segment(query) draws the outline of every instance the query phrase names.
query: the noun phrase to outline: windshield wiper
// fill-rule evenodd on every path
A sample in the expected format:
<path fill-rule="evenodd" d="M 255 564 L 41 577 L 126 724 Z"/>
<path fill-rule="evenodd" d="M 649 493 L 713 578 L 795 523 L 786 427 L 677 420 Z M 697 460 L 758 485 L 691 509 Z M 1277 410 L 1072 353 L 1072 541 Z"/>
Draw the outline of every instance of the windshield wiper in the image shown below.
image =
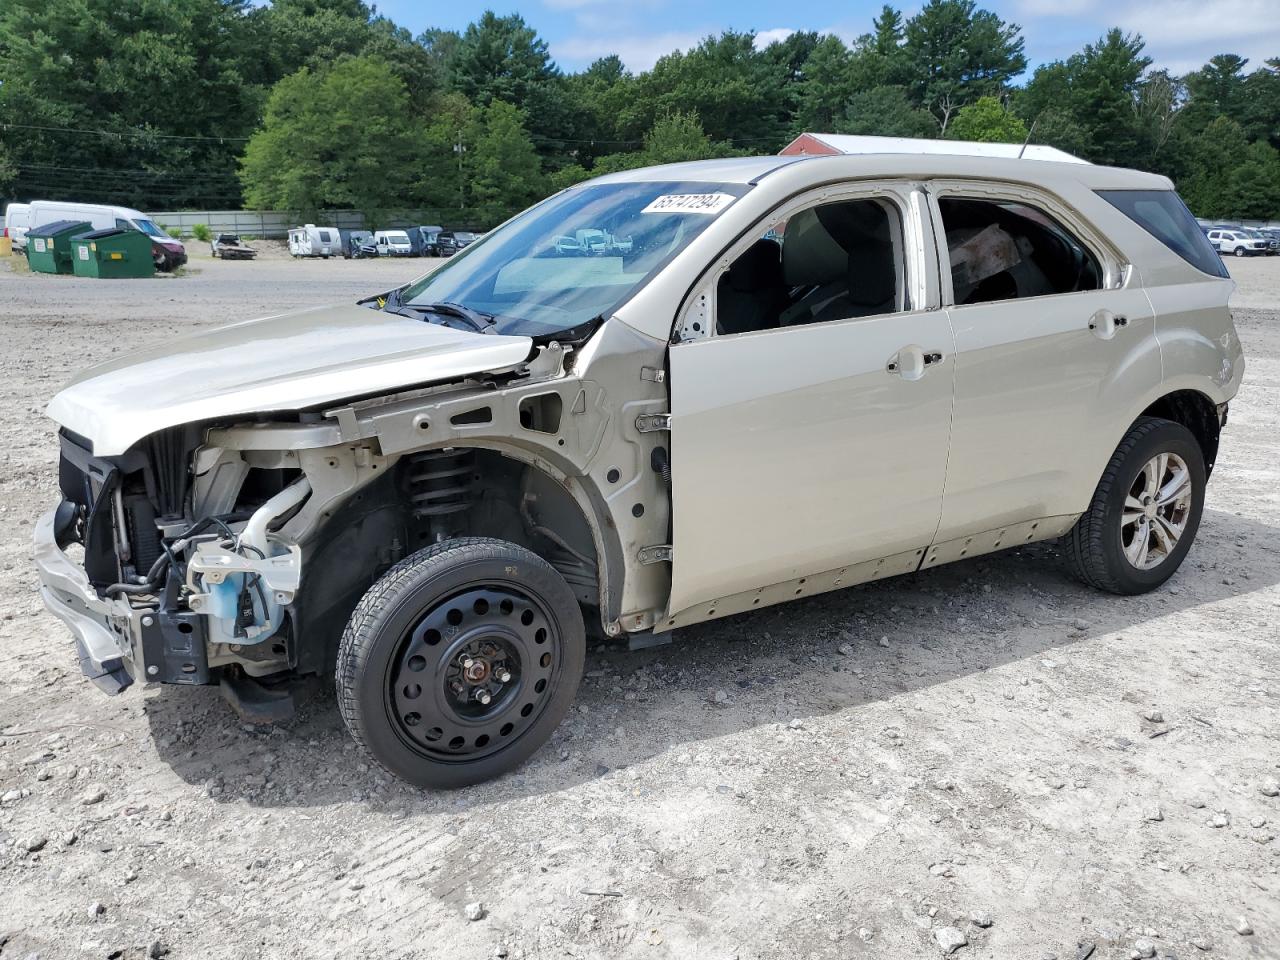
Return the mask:
<path fill-rule="evenodd" d="M 487 314 L 453 302 L 440 302 L 431 304 L 408 304 L 409 308 L 414 310 L 459 318 L 467 322 L 478 332 L 484 334 L 495 333 L 494 329 L 497 321 L 493 315 Z"/>

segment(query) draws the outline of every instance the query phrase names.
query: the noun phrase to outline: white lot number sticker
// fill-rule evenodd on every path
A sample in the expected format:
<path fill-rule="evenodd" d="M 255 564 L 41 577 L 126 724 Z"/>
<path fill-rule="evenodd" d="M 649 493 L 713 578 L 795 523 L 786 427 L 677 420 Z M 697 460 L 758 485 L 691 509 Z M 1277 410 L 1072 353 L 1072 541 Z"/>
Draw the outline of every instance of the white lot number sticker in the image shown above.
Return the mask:
<path fill-rule="evenodd" d="M 669 214 L 702 214 L 711 215 L 719 213 L 734 201 L 735 197 L 722 193 L 713 193 L 709 194 L 695 194 L 665 195 L 657 197 L 640 212 L 644 214 L 658 213 Z"/>

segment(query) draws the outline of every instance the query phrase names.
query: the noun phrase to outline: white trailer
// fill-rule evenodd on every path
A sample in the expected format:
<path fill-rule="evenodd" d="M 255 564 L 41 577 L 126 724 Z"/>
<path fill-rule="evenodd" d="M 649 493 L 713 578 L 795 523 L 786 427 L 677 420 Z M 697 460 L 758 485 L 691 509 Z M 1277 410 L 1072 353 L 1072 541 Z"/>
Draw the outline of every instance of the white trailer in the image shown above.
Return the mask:
<path fill-rule="evenodd" d="M 305 223 L 306 225 L 289 230 L 288 241 L 289 252 L 294 258 L 307 257 L 318 257 L 327 258 L 342 254 L 342 247 L 338 228 Z"/>

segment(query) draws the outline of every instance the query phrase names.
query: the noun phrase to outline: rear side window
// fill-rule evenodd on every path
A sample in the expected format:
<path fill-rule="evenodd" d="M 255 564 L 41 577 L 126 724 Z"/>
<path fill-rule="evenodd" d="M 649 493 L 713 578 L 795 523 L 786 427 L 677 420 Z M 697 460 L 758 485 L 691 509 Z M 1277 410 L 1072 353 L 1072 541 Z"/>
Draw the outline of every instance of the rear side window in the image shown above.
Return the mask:
<path fill-rule="evenodd" d="M 1193 215 L 1176 193 L 1169 190 L 1115 190 L 1111 191 L 1097 191 L 1099 195 L 1189 263 L 1209 275 L 1226 278 L 1229 274 L 1221 259 L 1201 230 Z"/>
<path fill-rule="evenodd" d="M 945 196 L 938 201 L 948 248 L 955 304 L 962 305 L 1095 290 L 1101 287 L 1103 273 L 1098 259 L 1086 245 L 1045 211 L 1027 204 L 1008 201 Z"/>

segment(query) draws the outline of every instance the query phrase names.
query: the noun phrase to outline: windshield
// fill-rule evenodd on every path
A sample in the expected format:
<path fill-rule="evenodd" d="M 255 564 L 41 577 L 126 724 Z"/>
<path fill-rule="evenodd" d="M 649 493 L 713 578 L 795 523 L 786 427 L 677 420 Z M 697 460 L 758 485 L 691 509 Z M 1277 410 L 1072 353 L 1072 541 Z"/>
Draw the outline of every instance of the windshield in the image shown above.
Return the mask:
<path fill-rule="evenodd" d="M 458 304 L 495 317 L 494 333 L 537 336 L 563 331 L 608 314 L 644 284 L 750 187 L 746 185 L 667 181 L 586 185 L 562 192 L 473 243 L 433 273 L 406 287 L 400 300 L 411 307 L 442 303 Z"/>
<path fill-rule="evenodd" d="M 385 236 L 389 242 L 404 243 L 408 243 L 409 239 L 407 233 L 388 232 Z"/>
<path fill-rule="evenodd" d="M 144 233 L 154 238 L 161 239 L 172 239 L 153 222 L 147 219 L 139 218 L 133 222 L 137 228 Z"/>

